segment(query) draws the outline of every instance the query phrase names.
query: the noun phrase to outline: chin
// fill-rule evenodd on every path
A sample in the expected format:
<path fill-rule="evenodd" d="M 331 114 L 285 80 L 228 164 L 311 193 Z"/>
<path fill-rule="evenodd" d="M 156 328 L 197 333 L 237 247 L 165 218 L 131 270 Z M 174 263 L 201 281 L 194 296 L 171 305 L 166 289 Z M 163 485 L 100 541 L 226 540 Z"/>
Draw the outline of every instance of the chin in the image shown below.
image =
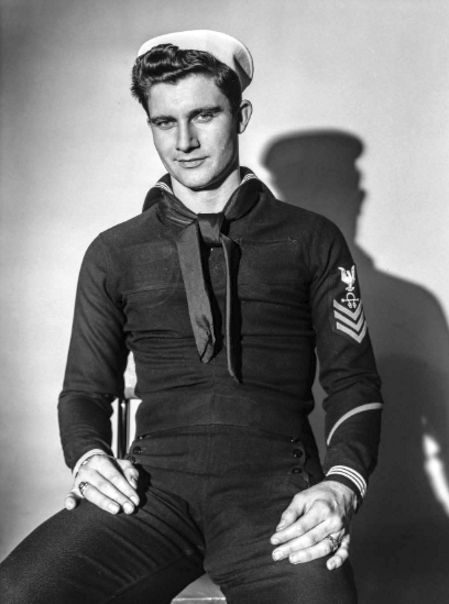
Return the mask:
<path fill-rule="evenodd" d="M 215 177 L 215 179 L 208 175 L 200 174 L 194 174 L 192 170 L 192 174 L 173 174 L 172 176 L 183 186 L 193 190 L 202 190 L 210 188 L 215 188 L 219 183 L 220 179 Z"/>

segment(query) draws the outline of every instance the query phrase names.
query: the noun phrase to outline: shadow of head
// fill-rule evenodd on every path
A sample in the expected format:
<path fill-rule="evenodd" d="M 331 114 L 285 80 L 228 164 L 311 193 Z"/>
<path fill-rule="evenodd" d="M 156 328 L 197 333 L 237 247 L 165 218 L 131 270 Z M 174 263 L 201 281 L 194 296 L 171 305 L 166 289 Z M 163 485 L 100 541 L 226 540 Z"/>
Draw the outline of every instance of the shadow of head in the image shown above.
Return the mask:
<path fill-rule="evenodd" d="M 410 567 L 426 569 L 427 585 L 433 585 L 435 576 L 444 577 L 444 590 L 449 591 L 449 577 L 446 572 L 449 541 L 438 536 L 448 532 L 449 488 L 449 451 L 447 402 L 449 395 L 449 374 L 446 367 L 449 354 L 449 335 L 444 315 L 436 298 L 423 287 L 377 267 L 371 258 L 355 241 L 357 224 L 365 197 L 358 165 L 365 147 L 357 136 L 336 130 L 293 132 L 270 143 L 262 158 L 281 199 L 287 202 L 324 215 L 340 227 L 351 249 L 362 286 L 364 307 L 383 385 L 385 404 L 379 466 L 370 484 L 368 497 L 364 505 L 363 523 L 355 526 L 355 538 L 352 545 L 356 567 L 363 584 L 374 584 L 372 600 L 363 592 L 364 602 L 410 603 L 410 593 L 403 595 L 404 579 L 418 594 L 422 573 L 410 576 Z M 312 417 L 315 433 L 319 434 L 324 422 L 321 403 L 324 393 L 315 387 L 316 409 Z M 375 228 L 380 229 L 389 216 L 385 214 L 377 217 Z M 392 241 L 387 256 L 394 253 L 397 242 Z M 439 552 L 439 557 L 429 556 L 431 550 Z M 379 551 L 391 554 L 379 557 Z M 422 602 L 421 596 L 412 602 Z M 433 448 L 429 455 L 429 442 Z"/>
<path fill-rule="evenodd" d="M 357 166 L 357 161 L 363 153 L 364 146 L 361 140 L 352 134 L 337 130 L 315 130 L 289 134 L 275 139 L 267 148 L 262 158 L 263 165 L 270 171 L 275 186 L 283 200 L 295 205 L 323 214 L 338 225 L 350 242 L 354 239 L 357 218 L 361 210 L 362 203 L 365 195 L 360 186 L 361 175 Z"/>

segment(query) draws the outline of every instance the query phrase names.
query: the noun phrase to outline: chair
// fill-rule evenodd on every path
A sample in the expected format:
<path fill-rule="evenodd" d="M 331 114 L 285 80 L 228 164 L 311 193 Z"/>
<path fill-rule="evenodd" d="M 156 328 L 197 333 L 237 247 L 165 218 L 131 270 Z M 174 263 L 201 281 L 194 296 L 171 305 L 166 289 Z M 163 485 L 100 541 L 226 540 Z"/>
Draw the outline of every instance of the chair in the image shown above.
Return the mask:
<path fill-rule="evenodd" d="M 227 603 L 221 591 L 211 580 L 206 573 L 205 574 L 185 588 L 172 602 L 172 604 L 178 604 L 183 603 L 187 604 L 214 603 Z M 134 428 L 131 421 L 131 407 L 132 401 L 139 401 L 135 395 L 133 387 L 127 386 L 122 398 L 118 400 L 117 413 L 116 449 L 118 458 L 125 455 L 131 440 L 130 435 L 134 433 Z M 126 383 L 135 383 L 135 378 L 132 367 L 127 369 L 125 379 Z"/>

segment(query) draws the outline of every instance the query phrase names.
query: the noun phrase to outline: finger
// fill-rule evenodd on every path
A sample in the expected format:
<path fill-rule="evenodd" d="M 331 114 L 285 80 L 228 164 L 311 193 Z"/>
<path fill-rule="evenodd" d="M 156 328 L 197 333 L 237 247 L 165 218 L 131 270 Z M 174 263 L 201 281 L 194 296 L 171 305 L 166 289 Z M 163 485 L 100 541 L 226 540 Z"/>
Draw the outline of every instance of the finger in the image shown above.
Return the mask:
<path fill-rule="evenodd" d="M 300 564 L 312 561 L 313 560 L 333 554 L 334 557 L 336 555 L 333 551 L 333 545 L 329 539 L 324 539 L 318 543 L 308 548 L 298 551 L 291 553 L 288 558 L 292 564 Z"/>
<path fill-rule="evenodd" d="M 332 557 L 328 559 L 326 565 L 329 570 L 334 570 L 342 566 L 349 557 L 350 534 L 346 534 L 343 539 L 338 550 L 334 553 Z"/>
<path fill-rule="evenodd" d="M 125 476 L 129 483 L 133 489 L 137 490 L 138 486 L 138 482 L 136 477 L 132 474 L 128 473 L 130 472 L 125 471 Z M 136 498 L 138 497 L 137 495 Z"/>
<path fill-rule="evenodd" d="M 87 465 L 80 469 L 76 479 L 80 482 L 85 481 L 92 484 L 100 491 L 104 491 L 106 495 L 118 502 L 122 506 L 129 502 L 133 509 L 123 509 L 127 513 L 132 513 L 134 506 L 139 505 L 139 498 L 136 491 L 124 475 L 121 465 L 116 460 L 112 460 L 105 456 L 98 456 L 96 463 L 91 465 Z M 131 465 L 128 461 L 125 466 L 127 469 Z M 112 491 L 111 486 L 114 488 Z"/>
<path fill-rule="evenodd" d="M 83 490 L 83 498 L 95 505 L 101 509 L 112 514 L 116 514 L 120 511 L 121 507 L 120 503 L 107 495 L 93 484 L 89 482 Z"/>
<path fill-rule="evenodd" d="M 123 471 L 130 471 L 138 476 L 139 472 L 135 465 L 130 461 L 126 459 L 119 459 L 121 460 L 116 460 L 117 463 Z"/>
<path fill-rule="evenodd" d="M 106 479 L 136 507 L 139 503 L 139 497 L 136 490 L 137 488 L 137 483 L 135 470 L 131 468 L 120 469 L 118 472 L 115 468 L 109 468 L 102 474 Z M 138 478 L 138 471 L 137 476 Z"/>
<path fill-rule="evenodd" d="M 281 531 L 291 525 L 303 512 L 303 507 L 301 504 L 301 500 L 299 495 L 295 495 L 289 505 L 284 511 L 281 515 L 280 521 L 276 527 L 276 531 Z"/>
<path fill-rule="evenodd" d="M 343 525 L 338 528 L 330 528 L 329 522 L 322 522 L 313 529 L 297 537 L 284 542 L 282 546 L 277 548 L 273 552 L 273 558 L 276 560 L 287 558 L 291 554 L 300 550 L 309 548 L 317 544 L 326 539 L 329 534 L 331 533 L 338 538 L 342 538 L 344 534 Z"/>
<path fill-rule="evenodd" d="M 125 513 L 130 514 L 134 512 L 135 507 L 138 503 L 138 498 L 135 492 L 124 477 L 119 471 L 116 470 L 107 477 L 95 471 L 86 472 L 86 478 L 82 477 L 83 481 L 87 482 L 88 487 L 83 489 L 83 497 L 92 502 L 92 489 L 108 499 L 112 501 L 122 508 Z M 130 494 L 130 498 L 124 491 L 125 489 Z M 109 506 L 111 512 L 115 506 Z M 97 503 L 97 497 L 94 502 Z"/>
<path fill-rule="evenodd" d="M 75 491 L 71 491 L 66 495 L 65 502 L 65 508 L 68 510 L 72 510 L 77 506 L 80 499 L 80 497 L 76 495 Z"/>
<path fill-rule="evenodd" d="M 125 477 L 134 489 L 137 489 L 138 483 L 139 472 L 135 466 L 131 462 L 127 460 L 118 460 L 118 464 L 119 464 Z"/>
<path fill-rule="evenodd" d="M 277 532 L 272 536 L 271 541 L 274 544 L 284 543 L 290 540 L 303 535 L 310 531 L 325 521 L 328 521 L 328 533 L 342 529 L 342 521 L 327 502 L 319 500 L 314 502 L 313 504 L 299 520 L 282 529 L 277 528 Z"/>

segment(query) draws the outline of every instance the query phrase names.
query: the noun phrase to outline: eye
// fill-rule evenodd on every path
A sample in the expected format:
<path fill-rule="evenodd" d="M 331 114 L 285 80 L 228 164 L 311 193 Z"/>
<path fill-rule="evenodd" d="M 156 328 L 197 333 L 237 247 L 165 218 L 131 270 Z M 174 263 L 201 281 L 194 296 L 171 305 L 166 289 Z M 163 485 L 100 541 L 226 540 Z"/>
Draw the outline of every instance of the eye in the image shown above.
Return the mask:
<path fill-rule="evenodd" d="M 212 112 L 210 112 L 205 111 L 198 114 L 195 119 L 197 121 L 201 123 L 205 123 L 211 121 L 214 117 L 215 114 Z"/>
<path fill-rule="evenodd" d="M 163 130 L 167 130 L 174 126 L 174 122 L 173 120 L 163 119 L 157 119 L 151 122 L 157 128 Z"/>

